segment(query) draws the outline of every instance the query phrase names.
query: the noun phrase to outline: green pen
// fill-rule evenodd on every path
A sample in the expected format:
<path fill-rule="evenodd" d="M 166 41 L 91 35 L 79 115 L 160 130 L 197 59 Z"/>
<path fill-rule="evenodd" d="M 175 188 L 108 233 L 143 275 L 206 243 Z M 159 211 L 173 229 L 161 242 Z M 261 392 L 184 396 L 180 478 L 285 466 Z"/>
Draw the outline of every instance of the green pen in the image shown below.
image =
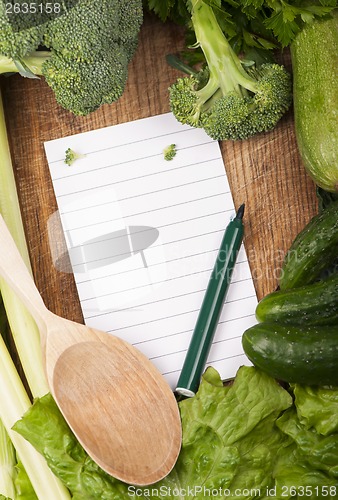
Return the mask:
<path fill-rule="evenodd" d="M 235 216 L 230 222 L 226 228 L 213 270 L 210 278 L 197 320 L 179 379 L 177 384 L 176 391 L 179 395 L 190 397 L 194 396 L 198 388 L 205 366 L 212 343 L 230 281 L 237 257 L 243 238 L 243 227 L 244 203 L 239 208 Z"/>

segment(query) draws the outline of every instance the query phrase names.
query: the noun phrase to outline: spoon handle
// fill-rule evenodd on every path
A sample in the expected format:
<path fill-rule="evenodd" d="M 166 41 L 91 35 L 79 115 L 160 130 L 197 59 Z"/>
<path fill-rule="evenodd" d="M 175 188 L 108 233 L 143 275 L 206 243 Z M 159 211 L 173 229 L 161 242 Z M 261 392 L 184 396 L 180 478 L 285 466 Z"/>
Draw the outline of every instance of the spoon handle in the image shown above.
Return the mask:
<path fill-rule="evenodd" d="M 0 214 L 0 275 L 20 298 L 35 320 L 38 326 L 40 331 L 44 331 L 47 317 L 50 313 L 45 306 L 38 290 L 31 275 L 26 266 L 19 252 L 2 216 Z"/>

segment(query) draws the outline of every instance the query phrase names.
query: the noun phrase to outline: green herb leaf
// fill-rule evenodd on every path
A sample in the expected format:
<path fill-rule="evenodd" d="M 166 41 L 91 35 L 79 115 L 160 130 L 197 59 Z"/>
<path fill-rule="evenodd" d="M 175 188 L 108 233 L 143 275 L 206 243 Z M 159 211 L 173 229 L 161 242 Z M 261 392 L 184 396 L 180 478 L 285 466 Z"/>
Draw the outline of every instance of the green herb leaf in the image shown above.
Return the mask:
<path fill-rule="evenodd" d="M 175 6 L 176 0 L 147 0 L 146 4 L 150 10 L 154 11 L 162 21 L 166 21 L 168 18 L 174 6 Z"/>
<path fill-rule="evenodd" d="M 266 28 L 272 31 L 274 35 L 283 47 L 288 46 L 295 37 L 298 32 L 299 32 L 300 28 L 295 19 L 295 16 L 289 14 L 293 11 L 280 11 L 273 14 L 265 21 Z"/>

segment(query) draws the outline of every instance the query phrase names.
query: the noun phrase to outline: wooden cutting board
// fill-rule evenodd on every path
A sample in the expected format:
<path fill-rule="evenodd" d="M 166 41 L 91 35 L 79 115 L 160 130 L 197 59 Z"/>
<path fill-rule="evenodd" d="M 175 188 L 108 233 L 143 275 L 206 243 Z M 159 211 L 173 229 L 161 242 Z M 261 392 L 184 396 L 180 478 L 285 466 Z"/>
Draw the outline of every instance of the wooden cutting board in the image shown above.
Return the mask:
<path fill-rule="evenodd" d="M 18 189 L 35 280 L 46 304 L 53 312 L 75 321 L 82 321 L 82 315 L 72 275 L 59 272 L 53 266 L 48 242 L 47 225 L 48 218 L 57 210 L 54 194 L 43 146 L 45 141 L 98 128 L 169 112 L 167 87 L 181 75 L 166 64 L 165 54 L 176 52 L 184 47 L 183 30 L 172 24 L 163 24 L 153 16 L 147 16 L 141 31 L 138 50 L 130 65 L 128 84 L 122 97 L 114 104 L 104 106 L 87 117 L 75 117 L 57 105 L 52 92 L 43 80 L 29 80 L 16 76 L 2 79 L 4 104 Z M 292 240 L 317 211 L 317 202 L 314 185 L 304 170 L 297 149 L 294 131 L 292 109 L 273 131 L 245 141 L 223 141 L 221 147 L 225 165 L 236 207 L 245 201 L 245 244 L 253 276 L 258 298 L 275 289 L 282 259 Z"/>

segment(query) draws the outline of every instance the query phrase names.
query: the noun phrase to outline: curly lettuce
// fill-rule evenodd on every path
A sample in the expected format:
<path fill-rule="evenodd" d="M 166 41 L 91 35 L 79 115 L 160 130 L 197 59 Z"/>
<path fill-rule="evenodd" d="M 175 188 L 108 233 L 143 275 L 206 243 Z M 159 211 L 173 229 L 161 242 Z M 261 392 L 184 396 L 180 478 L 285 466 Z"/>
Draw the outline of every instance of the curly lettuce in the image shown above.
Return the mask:
<path fill-rule="evenodd" d="M 183 433 L 182 449 L 175 467 L 165 479 L 151 486 L 140 488 L 120 482 L 107 474 L 96 465 L 81 447 L 63 419 L 50 394 L 38 399 L 20 421 L 16 423 L 14 429 L 27 439 L 46 459 L 51 469 L 70 490 L 75 500 L 124 500 L 128 498 L 139 498 L 145 500 L 153 497 L 179 500 L 187 498 L 201 500 L 212 494 L 212 498 L 260 499 L 283 498 L 297 498 L 296 494 L 310 498 L 336 498 L 338 490 L 338 438 L 336 409 L 338 402 L 338 391 L 334 389 L 315 390 L 301 386 L 285 389 L 274 380 L 256 368 L 242 366 L 233 382 L 224 386 L 217 371 L 212 368 L 207 368 L 196 396 L 179 402 Z"/>

